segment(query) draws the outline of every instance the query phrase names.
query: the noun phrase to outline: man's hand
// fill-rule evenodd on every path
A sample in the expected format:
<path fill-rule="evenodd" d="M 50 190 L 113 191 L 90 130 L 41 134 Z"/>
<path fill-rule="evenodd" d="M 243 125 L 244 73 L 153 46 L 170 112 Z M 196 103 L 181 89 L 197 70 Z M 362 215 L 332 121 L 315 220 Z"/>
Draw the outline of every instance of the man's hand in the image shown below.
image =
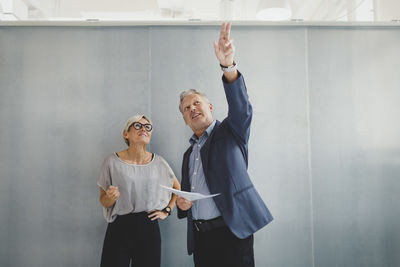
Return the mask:
<path fill-rule="evenodd" d="M 221 27 L 219 41 L 214 43 L 214 48 L 216 56 L 222 66 L 227 67 L 232 66 L 234 61 L 235 49 L 233 43 L 233 39 L 230 38 L 230 34 L 231 24 L 229 23 L 223 23 Z M 239 77 L 236 69 L 235 71 L 231 72 L 224 72 L 224 76 L 228 83 L 232 83 Z"/>
<path fill-rule="evenodd" d="M 218 42 L 214 41 L 214 48 L 216 56 L 219 61 L 221 65 L 227 67 L 232 65 L 233 63 L 234 58 L 235 48 L 233 44 L 233 39 L 230 38 L 230 34 L 231 24 L 229 23 L 223 23 L 221 27 L 220 34 L 220 36 Z"/>
<path fill-rule="evenodd" d="M 107 197 L 110 201 L 114 202 L 119 198 L 120 194 L 119 190 L 118 192 L 118 187 L 113 186 L 109 186 L 109 187 L 106 192 Z"/>
<path fill-rule="evenodd" d="M 185 211 L 191 208 L 192 204 L 192 201 L 190 201 L 182 197 L 178 196 L 177 195 L 177 199 L 176 201 L 177 205 L 180 209 Z"/>

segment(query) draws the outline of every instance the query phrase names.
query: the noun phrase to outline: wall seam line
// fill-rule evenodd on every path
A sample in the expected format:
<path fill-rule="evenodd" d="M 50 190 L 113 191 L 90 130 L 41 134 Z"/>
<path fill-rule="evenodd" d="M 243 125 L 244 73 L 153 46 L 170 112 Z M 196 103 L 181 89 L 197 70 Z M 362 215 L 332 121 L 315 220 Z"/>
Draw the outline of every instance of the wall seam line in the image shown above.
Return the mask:
<path fill-rule="evenodd" d="M 152 76 L 151 72 L 152 64 L 152 40 L 151 36 L 152 32 L 152 28 L 150 25 L 148 28 L 148 44 L 149 50 L 148 54 L 149 60 L 148 58 L 149 63 L 148 68 L 148 98 L 149 116 L 152 121 L 152 108 L 151 104 L 152 94 Z M 151 145 L 151 143 L 149 148 L 152 149 Z"/>
<path fill-rule="evenodd" d="M 313 185 L 312 164 L 312 160 L 311 137 L 311 130 L 310 99 L 309 76 L 309 51 L 308 46 L 309 44 L 308 39 L 308 35 L 309 29 L 307 26 L 305 29 L 305 61 L 306 69 L 305 67 L 306 75 L 306 103 L 307 123 L 307 127 L 308 131 L 307 135 L 308 151 L 308 167 L 309 177 L 310 199 L 310 223 L 311 247 L 311 251 L 312 267 L 315 267 L 315 263 L 314 232 L 314 218 L 313 195 Z"/>

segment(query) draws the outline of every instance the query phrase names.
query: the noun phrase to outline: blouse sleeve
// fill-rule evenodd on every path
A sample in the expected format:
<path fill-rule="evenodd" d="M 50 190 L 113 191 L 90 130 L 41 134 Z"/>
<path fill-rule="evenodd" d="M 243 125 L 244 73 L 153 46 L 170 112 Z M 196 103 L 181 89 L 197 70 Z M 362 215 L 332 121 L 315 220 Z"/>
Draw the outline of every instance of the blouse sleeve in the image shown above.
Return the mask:
<path fill-rule="evenodd" d="M 108 156 L 103 162 L 98 180 L 97 185 L 103 189 L 105 192 L 108 188 L 112 183 L 112 181 L 110 171 L 110 161 Z M 103 207 L 103 215 L 107 222 L 112 222 L 113 220 L 113 211 L 115 206 L 112 206 L 107 208 Z"/>
<path fill-rule="evenodd" d="M 103 189 L 105 192 L 111 184 L 111 180 L 110 167 L 108 157 L 103 161 L 103 162 L 98 180 L 97 185 Z"/>
<path fill-rule="evenodd" d="M 164 165 L 165 170 L 165 174 L 167 178 L 168 186 L 172 187 L 174 182 L 175 175 L 172 169 L 169 165 L 165 159 L 160 156 Z"/>

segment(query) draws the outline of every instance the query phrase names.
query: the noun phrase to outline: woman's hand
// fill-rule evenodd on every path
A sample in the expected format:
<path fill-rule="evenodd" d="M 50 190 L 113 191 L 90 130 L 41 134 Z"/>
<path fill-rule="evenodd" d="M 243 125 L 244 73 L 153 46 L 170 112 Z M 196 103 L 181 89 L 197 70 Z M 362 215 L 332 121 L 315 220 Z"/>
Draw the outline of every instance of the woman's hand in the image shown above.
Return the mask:
<path fill-rule="evenodd" d="M 164 220 L 167 216 L 168 218 L 168 213 L 163 211 L 157 210 L 154 211 L 148 214 L 148 217 L 153 221 L 157 219 L 161 219 Z"/>
<path fill-rule="evenodd" d="M 119 198 L 120 194 L 120 191 L 119 193 L 118 187 L 113 186 L 109 186 L 109 187 L 106 192 L 106 195 L 109 200 L 113 202 L 114 202 Z"/>
<path fill-rule="evenodd" d="M 108 208 L 113 206 L 118 198 L 119 198 L 120 194 L 118 190 L 118 187 L 113 186 L 109 186 L 109 187 L 105 192 L 104 189 L 101 187 L 99 187 L 100 191 L 100 203 L 101 203 L 103 207 Z"/>
<path fill-rule="evenodd" d="M 191 208 L 193 202 L 186 199 L 182 197 L 178 196 L 177 197 L 177 202 L 176 200 L 177 205 L 181 210 L 185 211 Z"/>

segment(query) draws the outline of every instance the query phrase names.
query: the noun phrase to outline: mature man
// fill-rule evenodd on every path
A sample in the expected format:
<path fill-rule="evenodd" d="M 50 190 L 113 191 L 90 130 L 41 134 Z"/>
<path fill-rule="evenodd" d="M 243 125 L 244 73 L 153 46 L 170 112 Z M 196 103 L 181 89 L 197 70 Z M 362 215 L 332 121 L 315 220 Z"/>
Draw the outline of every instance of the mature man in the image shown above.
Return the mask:
<path fill-rule="evenodd" d="M 182 169 L 182 190 L 207 194 L 222 193 L 215 197 L 192 202 L 180 197 L 177 200 L 179 218 L 187 217 L 188 227 L 187 231 L 188 247 L 188 254 L 194 253 L 194 262 L 196 267 L 228 267 L 238 266 L 243 267 L 254 266 L 253 233 L 266 225 L 273 220 L 271 214 L 254 187 L 247 172 L 248 160 L 248 144 L 252 114 L 252 107 L 249 101 L 243 77 L 237 70 L 234 60 L 235 49 L 230 34 L 231 25 L 223 23 L 221 29 L 218 43 L 214 42 L 215 53 L 224 73 L 222 78 L 229 109 L 227 118 L 220 122 L 214 119 L 212 113 L 213 107 L 204 94 L 192 89 L 182 92 L 180 96 L 180 107 L 185 123 L 192 129 L 194 133 L 190 140 L 191 145 L 184 155 Z"/>

